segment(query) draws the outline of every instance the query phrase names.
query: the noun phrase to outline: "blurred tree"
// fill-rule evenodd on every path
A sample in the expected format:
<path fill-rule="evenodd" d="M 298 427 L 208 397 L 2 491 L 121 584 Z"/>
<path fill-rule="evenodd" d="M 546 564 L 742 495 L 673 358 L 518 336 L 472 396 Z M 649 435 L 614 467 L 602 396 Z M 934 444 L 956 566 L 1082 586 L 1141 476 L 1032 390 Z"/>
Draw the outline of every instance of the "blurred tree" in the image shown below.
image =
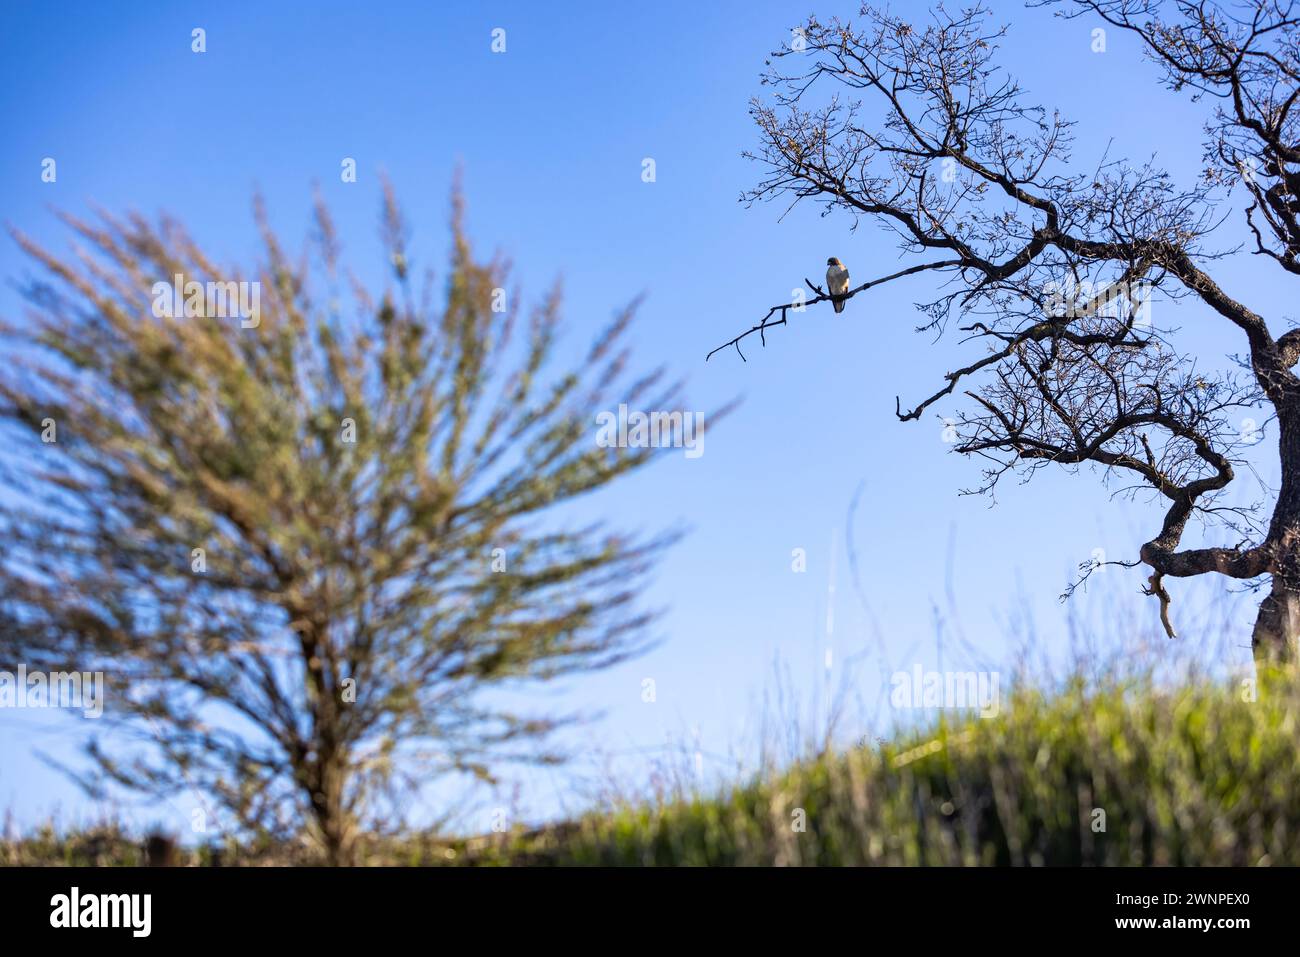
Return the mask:
<path fill-rule="evenodd" d="M 315 235 L 300 260 L 288 258 L 256 203 L 266 259 L 248 276 L 220 267 L 172 220 L 64 217 L 81 241 L 75 258 L 61 259 L 19 233 L 15 238 L 53 278 L 28 283 L 29 317 L 0 329 L 14 349 L 0 376 L 0 428 L 5 433 L 0 528 L 0 651 L 32 668 L 104 670 L 112 735 L 91 741 L 96 791 L 111 781 L 160 798 L 186 788 L 211 796 L 247 831 L 283 837 L 309 832 L 332 864 L 352 861 L 357 829 L 403 821 L 401 799 L 440 773 L 459 771 L 490 779 L 494 760 L 557 761 L 548 737 L 567 717 L 516 714 L 495 691 L 610 665 L 646 646 L 648 617 L 633 602 L 648 566 L 673 535 L 628 536 L 597 524 L 567 529 L 553 509 L 647 464 L 655 449 L 598 448 L 593 412 L 621 400 L 670 409 L 680 396 L 659 370 L 631 381 L 624 335 L 636 306 L 622 311 L 575 371 L 548 372 L 562 303 L 557 289 L 530 312 L 522 339 L 511 338 L 520 312 L 505 262 L 475 260 L 464 231 L 459 193 L 453 199 L 451 266 L 440 303 L 430 273 L 412 290 L 405 225 L 387 186 L 381 222 L 394 276 L 376 302 L 341 264 L 329 213 L 318 199 Z M 197 282 L 256 282 L 226 300 L 259 304 L 257 317 L 172 317 L 154 286 L 178 276 Z M 350 286 L 355 318 L 341 316 L 339 283 Z"/>

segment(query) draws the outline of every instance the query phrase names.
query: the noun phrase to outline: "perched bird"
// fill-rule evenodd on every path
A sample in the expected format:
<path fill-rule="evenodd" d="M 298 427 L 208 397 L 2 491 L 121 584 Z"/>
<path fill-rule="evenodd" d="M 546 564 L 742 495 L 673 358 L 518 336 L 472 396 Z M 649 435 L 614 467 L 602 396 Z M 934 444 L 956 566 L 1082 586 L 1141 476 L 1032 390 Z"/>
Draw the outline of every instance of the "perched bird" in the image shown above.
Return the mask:
<path fill-rule="evenodd" d="M 828 267 L 826 275 L 827 289 L 831 295 L 843 295 L 849 291 L 849 272 L 837 257 L 830 257 L 827 262 Z M 841 300 L 832 302 L 835 313 L 841 313 L 845 306 L 845 302 Z"/>

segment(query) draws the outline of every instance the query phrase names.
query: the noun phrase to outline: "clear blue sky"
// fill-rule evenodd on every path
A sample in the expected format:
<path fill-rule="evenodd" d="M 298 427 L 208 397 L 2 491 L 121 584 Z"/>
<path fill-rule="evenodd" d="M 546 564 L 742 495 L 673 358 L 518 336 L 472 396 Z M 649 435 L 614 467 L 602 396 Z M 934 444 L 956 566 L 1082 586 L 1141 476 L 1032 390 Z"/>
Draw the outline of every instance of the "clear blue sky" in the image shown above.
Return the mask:
<path fill-rule="evenodd" d="M 1033 614 L 1044 649 L 1064 654 L 1067 642 L 1057 598 L 1078 564 L 1099 549 L 1127 559 L 1160 523 L 1156 506 L 1117 507 L 1092 477 L 1043 472 L 1029 486 L 1005 485 L 998 504 L 957 494 L 978 479 L 978 464 L 948 453 L 937 418 L 899 425 L 893 401 L 928 395 L 970 349 L 916 335 L 914 303 L 933 289 L 924 275 L 857 297 L 841 317 L 817 308 L 769 337 L 769 348 L 702 359 L 839 255 L 857 280 L 899 269 L 893 243 L 868 223 L 851 235 L 847 220 L 772 205 L 747 209 L 736 200 L 760 173 L 739 154 L 756 143 L 746 109 L 765 57 L 809 11 L 852 13 L 851 3 L 422 3 L 6 3 L 0 15 L 0 110 L 5 118 L 0 217 L 54 246 L 67 241 L 49 209 L 170 211 L 222 259 L 248 261 L 256 248 L 248 197 L 260 187 L 284 236 L 305 236 L 313 180 L 333 206 L 351 263 L 369 270 L 377 264 L 378 172 L 388 171 L 416 229 L 416 257 L 442 266 L 449 183 L 462 165 L 472 234 L 481 248 L 510 254 L 529 294 L 564 277 L 571 344 L 582 345 L 631 296 L 648 293 L 637 336 L 640 360 L 686 373 L 693 407 L 708 410 L 739 394 L 745 404 L 708 437 L 702 458 L 673 457 L 583 507 L 640 528 L 685 523 L 692 532 L 663 562 L 645 603 L 666 608 L 657 649 L 629 665 L 539 693 L 537 702 L 603 714 L 575 738 L 592 754 L 615 755 L 622 773 L 645 780 L 667 739 L 697 740 L 707 762 L 749 743 L 778 657 L 803 695 L 840 680 L 846 660 L 870 653 L 852 686 L 870 716 L 894 667 L 937 666 L 934 606 L 949 618 L 948 581 L 965 639 L 992 665 L 1009 661 L 1018 615 Z M 1059 22 L 1048 12 L 997 2 L 997 18 L 1014 24 L 1002 59 L 1034 99 L 1079 121 L 1076 162 L 1091 168 L 1113 137 L 1112 156 L 1156 157 L 1187 184 L 1197 175 L 1203 108 L 1161 88 L 1131 40 L 1112 33 L 1105 54 L 1091 52 L 1091 21 Z M 34 752 L 69 755 L 84 725 L 28 713 L 0 712 L 0 807 L 27 825 L 60 808 L 64 818 L 87 819 L 97 810 Z M 1078 614 L 1099 619 L 1135 606 L 1143 629 L 1155 626 L 1155 605 L 1134 597 L 1142 576 L 1112 568 L 1074 600 Z M 1272 270 L 1248 256 L 1220 268 L 1219 281 L 1283 329 L 1287 309 Z M 1214 367 L 1243 345 L 1198 305 L 1155 303 L 1176 310 L 1186 343 Z M 534 816 L 573 806 L 596 761 L 523 782 L 522 806 Z M 20 305 L 10 282 L 27 270 L 7 236 L 0 243 L 0 312 L 12 317 Z M 1192 587 L 1174 583 L 1175 615 L 1191 640 L 1212 628 Z M 844 549 L 849 501 L 866 479 L 854 525 L 860 586 L 879 626 L 869 625 Z M 184 828 L 191 802 L 143 811 L 143 819 Z M 1236 664 L 1250 660 L 1244 632 L 1220 656 Z M 357 159 L 359 183 L 339 182 L 341 158 Z M 58 160 L 58 183 L 41 183 L 42 158 Z M 947 638 L 944 666 L 972 662 Z M 207 53 L 190 52 L 192 28 L 207 29 Z M 792 549 L 807 549 L 808 572 L 791 572 Z M 491 53 L 491 30 L 506 29 L 507 53 Z M 656 160 L 657 182 L 641 182 L 642 158 Z M 641 702 L 644 677 L 656 680 L 657 702 Z M 1224 244 L 1241 239 L 1237 216 L 1224 228 Z M 1277 466 L 1263 453 L 1260 473 L 1274 479 Z"/>

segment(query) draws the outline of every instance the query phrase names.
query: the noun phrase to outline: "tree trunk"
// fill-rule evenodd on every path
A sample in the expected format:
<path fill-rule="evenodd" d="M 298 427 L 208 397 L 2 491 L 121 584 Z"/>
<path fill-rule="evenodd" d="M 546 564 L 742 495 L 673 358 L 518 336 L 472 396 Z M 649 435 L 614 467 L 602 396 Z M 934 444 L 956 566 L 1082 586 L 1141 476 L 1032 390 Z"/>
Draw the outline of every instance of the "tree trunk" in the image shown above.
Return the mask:
<path fill-rule="evenodd" d="M 334 761 L 322 764 L 311 798 L 312 812 L 319 830 L 327 864 L 331 866 L 350 866 L 353 862 L 354 834 L 344 803 L 345 772 Z"/>
<path fill-rule="evenodd" d="M 1282 575 L 1274 575 L 1272 590 L 1261 603 L 1252 637 L 1252 648 L 1257 666 L 1274 667 L 1297 660 L 1297 648 L 1300 644 L 1300 589 L 1288 585 Z"/>
<path fill-rule="evenodd" d="M 1267 538 L 1272 546 L 1272 585 L 1270 594 L 1261 603 L 1252 638 L 1252 648 L 1257 666 L 1279 666 L 1300 660 L 1297 650 L 1300 646 L 1300 396 L 1289 394 L 1273 401 L 1278 413 L 1281 483 Z"/>

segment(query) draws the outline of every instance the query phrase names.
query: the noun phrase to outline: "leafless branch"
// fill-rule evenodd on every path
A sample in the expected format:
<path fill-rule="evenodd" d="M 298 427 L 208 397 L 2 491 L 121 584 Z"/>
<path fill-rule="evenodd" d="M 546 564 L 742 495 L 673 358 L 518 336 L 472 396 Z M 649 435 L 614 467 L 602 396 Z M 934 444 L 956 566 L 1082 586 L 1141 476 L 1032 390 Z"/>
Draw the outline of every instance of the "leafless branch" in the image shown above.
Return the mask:
<path fill-rule="evenodd" d="M 814 298 L 804 301 L 797 300 L 771 307 L 761 322 L 706 354 L 706 362 L 716 352 L 734 346 L 743 361 L 747 361 L 739 349 L 739 342 L 751 334 L 759 333 L 762 344 L 766 346 L 765 333 L 767 329 L 786 324 L 788 310 L 802 311 L 804 307 L 827 301 L 834 302 L 843 302 L 874 286 L 923 271 L 941 269 L 960 265 L 960 261 L 951 261 L 928 263 L 910 267 L 885 277 L 867 282 L 851 289 L 842 295 L 830 295 L 805 277 L 804 283 L 816 294 Z M 780 318 L 774 321 L 769 321 L 779 310 Z"/>

